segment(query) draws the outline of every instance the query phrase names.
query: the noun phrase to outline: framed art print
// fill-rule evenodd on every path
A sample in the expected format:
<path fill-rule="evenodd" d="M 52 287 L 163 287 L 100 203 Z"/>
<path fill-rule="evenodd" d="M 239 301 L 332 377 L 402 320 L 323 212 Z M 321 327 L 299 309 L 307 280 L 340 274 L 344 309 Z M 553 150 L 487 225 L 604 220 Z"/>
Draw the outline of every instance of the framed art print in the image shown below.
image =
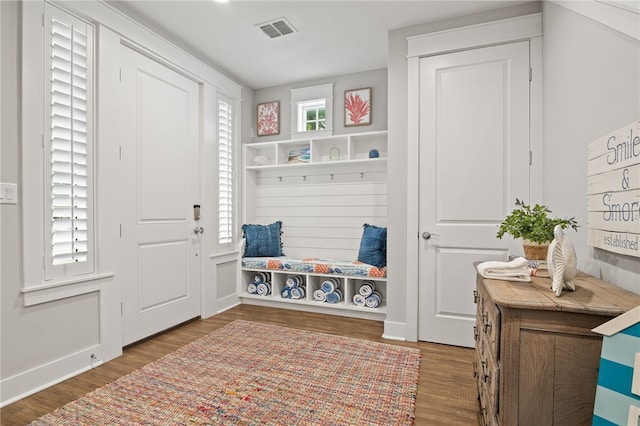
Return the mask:
<path fill-rule="evenodd" d="M 368 125 L 371 124 L 371 88 L 362 88 L 358 89 L 345 90 L 344 102 L 345 112 L 344 123 L 345 127 L 352 126 Z"/>
<path fill-rule="evenodd" d="M 278 135 L 280 132 L 280 105 L 279 101 L 272 101 L 270 102 L 261 103 L 257 105 L 257 136 L 261 136 Z"/>

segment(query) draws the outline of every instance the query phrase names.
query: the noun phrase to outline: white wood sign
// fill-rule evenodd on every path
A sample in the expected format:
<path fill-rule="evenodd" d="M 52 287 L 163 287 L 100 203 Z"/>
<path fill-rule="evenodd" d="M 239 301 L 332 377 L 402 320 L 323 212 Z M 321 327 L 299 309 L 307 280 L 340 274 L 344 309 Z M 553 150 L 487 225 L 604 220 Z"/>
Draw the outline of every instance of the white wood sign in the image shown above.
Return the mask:
<path fill-rule="evenodd" d="M 628 256 L 640 257 L 640 120 L 631 123 L 589 144 L 588 149 L 588 171 L 587 190 L 588 200 L 587 209 L 588 245 Z"/>

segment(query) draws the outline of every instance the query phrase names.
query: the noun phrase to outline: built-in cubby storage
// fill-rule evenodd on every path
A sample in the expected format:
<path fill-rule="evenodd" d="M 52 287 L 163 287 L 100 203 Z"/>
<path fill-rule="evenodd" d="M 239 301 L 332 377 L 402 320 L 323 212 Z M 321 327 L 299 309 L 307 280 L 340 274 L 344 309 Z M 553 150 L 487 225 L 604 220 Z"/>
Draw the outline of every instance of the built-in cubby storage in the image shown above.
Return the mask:
<path fill-rule="evenodd" d="M 317 308 L 329 310 L 340 310 L 343 315 L 377 319 L 384 319 L 386 312 L 387 282 L 385 278 L 372 278 L 339 276 L 327 274 L 320 274 L 302 273 L 243 268 L 241 275 L 241 290 L 240 295 L 243 300 L 249 302 L 267 302 L 268 305 L 286 307 L 306 307 L 313 311 L 318 311 Z M 372 283 L 381 300 L 378 307 L 357 306 L 354 302 L 354 296 L 358 295 L 361 284 L 366 281 Z M 315 291 L 322 291 L 323 283 L 327 280 L 336 280 L 336 286 L 342 294 L 338 303 L 332 303 L 326 300 L 317 300 L 314 296 Z M 287 285 L 287 278 L 301 276 L 304 295 L 301 299 L 283 297 L 282 292 Z M 263 295 L 250 292 L 250 285 L 255 283 L 255 276 L 261 273 L 269 274 L 271 293 Z"/>
<path fill-rule="evenodd" d="M 357 257 L 364 223 L 387 227 L 387 158 L 388 150 L 387 131 L 373 131 L 314 138 L 250 143 L 243 145 L 243 223 L 266 224 L 281 220 L 283 252 L 288 256 L 355 261 Z M 270 270 L 270 291 L 248 291 L 255 273 L 267 271 L 242 268 L 239 275 L 239 294 L 243 303 L 247 303 L 378 320 L 386 319 L 387 287 L 386 278 L 374 278 L 375 293 L 369 307 L 363 304 L 363 299 L 358 299 L 359 304 L 354 303 L 354 299 L 366 277 L 294 272 L 285 270 Z M 328 277 L 336 278 L 341 293 L 338 301 L 333 294 L 326 300 L 315 300 L 314 294 Z M 302 275 L 304 279 L 303 291 L 287 291 L 287 279 L 293 275 Z"/>
<path fill-rule="evenodd" d="M 244 145 L 245 153 L 245 166 L 247 170 L 285 166 L 289 167 L 302 165 L 308 166 L 338 162 L 377 161 L 386 161 L 387 153 L 387 131 L 382 131 L 362 133 L 307 139 L 266 142 L 253 143 Z"/>

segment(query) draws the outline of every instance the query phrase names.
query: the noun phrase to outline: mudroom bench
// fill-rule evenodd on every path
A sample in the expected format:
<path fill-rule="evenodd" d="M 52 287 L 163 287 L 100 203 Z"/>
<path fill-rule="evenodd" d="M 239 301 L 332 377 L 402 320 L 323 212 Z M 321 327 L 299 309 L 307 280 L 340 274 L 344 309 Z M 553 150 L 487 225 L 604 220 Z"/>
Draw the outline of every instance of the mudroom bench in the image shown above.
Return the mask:
<path fill-rule="evenodd" d="M 362 262 L 310 257 L 297 257 L 278 256 L 274 257 L 243 257 L 241 263 L 239 295 L 243 303 L 332 314 L 367 319 L 384 320 L 386 316 L 386 302 L 387 290 L 386 267 L 377 267 Z"/>
<path fill-rule="evenodd" d="M 300 139 L 276 140 L 242 144 L 243 183 L 243 239 L 246 244 L 240 251 L 237 274 L 237 292 L 241 302 L 283 308 L 385 321 L 386 317 L 388 290 L 386 271 L 387 229 L 387 130 L 379 130 L 357 133 L 345 128 L 346 133 L 327 136 L 312 131 Z M 259 285 L 263 279 L 268 281 L 268 285 Z M 361 234 L 359 246 L 357 240 Z"/>

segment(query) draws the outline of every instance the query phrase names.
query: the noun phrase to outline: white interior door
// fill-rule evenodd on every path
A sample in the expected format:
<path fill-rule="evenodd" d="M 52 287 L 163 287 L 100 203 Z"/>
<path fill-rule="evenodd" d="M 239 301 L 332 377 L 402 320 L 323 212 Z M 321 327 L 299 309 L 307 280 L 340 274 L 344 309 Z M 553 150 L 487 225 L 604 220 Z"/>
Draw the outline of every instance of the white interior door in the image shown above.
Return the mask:
<path fill-rule="evenodd" d="M 124 46 L 122 47 L 121 108 L 122 125 L 121 168 L 117 173 L 123 174 L 122 272 L 123 292 L 123 344 L 131 343 L 199 315 L 200 297 L 200 234 L 194 233 L 194 228 L 200 225 L 194 220 L 193 205 L 199 203 L 199 139 L 198 84 L 167 67 Z"/>
<path fill-rule="evenodd" d="M 513 207 L 516 197 L 527 200 L 529 196 L 529 42 L 514 43 L 422 58 L 419 65 L 420 93 L 420 184 L 419 217 L 420 228 L 419 271 L 419 340 L 472 347 L 475 310 L 472 294 L 475 283 L 474 261 L 506 259 L 511 240 L 497 240 L 496 233 L 500 222 Z"/>

